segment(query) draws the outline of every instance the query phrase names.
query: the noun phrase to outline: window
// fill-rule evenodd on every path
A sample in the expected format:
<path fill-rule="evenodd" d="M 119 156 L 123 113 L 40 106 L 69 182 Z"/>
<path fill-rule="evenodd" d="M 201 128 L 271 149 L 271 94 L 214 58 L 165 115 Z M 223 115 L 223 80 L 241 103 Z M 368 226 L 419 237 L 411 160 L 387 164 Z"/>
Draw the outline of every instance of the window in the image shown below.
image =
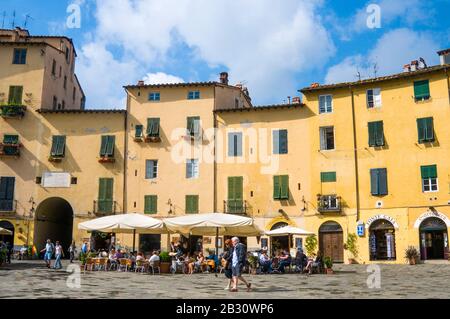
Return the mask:
<path fill-rule="evenodd" d="M 135 125 L 135 138 L 141 138 L 143 135 L 143 125 Z"/>
<path fill-rule="evenodd" d="M 198 137 L 200 134 L 200 117 L 196 116 L 192 117 L 188 117 L 187 120 L 187 126 L 188 134 L 193 137 Z"/>
<path fill-rule="evenodd" d="M 56 62 L 53 58 L 52 65 L 52 69 L 51 73 L 54 77 L 56 74 Z"/>
<path fill-rule="evenodd" d="M 332 111 L 332 95 L 319 95 L 319 114 L 324 113 L 331 113 Z"/>
<path fill-rule="evenodd" d="M 320 149 L 323 150 L 332 150 L 335 148 L 334 139 L 334 127 L 330 126 L 331 127 L 320 127 Z"/>
<path fill-rule="evenodd" d="M 144 213 L 147 214 L 156 214 L 157 212 L 157 195 L 147 195 L 145 196 L 144 197 Z"/>
<path fill-rule="evenodd" d="M 3 144 L 11 145 L 15 145 L 19 144 L 19 137 L 18 135 L 14 135 L 6 134 L 4 135 Z"/>
<path fill-rule="evenodd" d="M 188 99 L 192 100 L 193 99 L 200 99 L 200 91 L 189 91 L 188 94 Z"/>
<path fill-rule="evenodd" d="M 186 215 L 187 214 L 195 214 L 199 212 L 199 196 L 197 195 L 186 195 L 185 208 Z"/>
<path fill-rule="evenodd" d="M 383 196 L 388 194 L 387 183 L 387 169 L 385 168 L 379 168 L 377 169 L 371 169 L 370 171 L 371 185 L 371 194 L 374 196 Z"/>
<path fill-rule="evenodd" d="M 12 156 L 16 156 L 20 154 L 19 147 L 19 136 L 17 135 L 13 135 L 5 134 L 3 140 L 3 154 L 6 155 Z"/>
<path fill-rule="evenodd" d="M 193 178 L 198 178 L 199 176 L 199 163 L 198 159 L 188 159 L 186 163 L 186 178 L 190 179 Z"/>
<path fill-rule="evenodd" d="M 52 141 L 51 156 L 54 157 L 64 157 L 65 155 L 65 148 L 66 136 L 53 136 Z"/>
<path fill-rule="evenodd" d="M 421 166 L 422 189 L 423 192 L 433 192 L 438 191 L 437 165 L 429 165 L 427 166 Z"/>
<path fill-rule="evenodd" d="M 14 49 L 13 58 L 13 64 L 26 64 L 26 61 L 27 49 L 23 48 L 16 48 Z"/>
<path fill-rule="evenodd" d="M 8 104 L 13 105 L 21 105 L 22 103 L 22 97 L 23 87 L 21 86 L 11 86 L 10 85 L 9 90 Z"/>
<path fill-rule="evenodd" d="M 160 118 L 148 118 L 147 121 L 147 136 L 154 137 L 159 137 Z"/>
<path fill-rule="evenodd" d="M 228 192 L 227 211 L 230 213 L 239 213 L 243 211 L 243 176 L 238 176 L 236 177 L 228 177 Z"/>
<path fill-rule="evenodd" d="M 15 177 L 0 177 L 0 211 L 13 211 L 14 205 L 14 195 L 15 181 Z"/>
<path fill-rule="evenodd" d="M 53 96 L 53 110 L 56 110 L 57 108 L 57 97 L 55 96 Z"/>
<path fill-rule="evenodd" d="M 69 53 L 69 49 L 67 46 L 65 49 L 65 54 L 66 62 L 69 63 L 69 57 L 70 57 Z"/>
<path fill-rule="evenodd" d="M 112 213 L 113 209 L 113 178 L 100 178 L 99 181 L 98 207 L 98 211 L 101 212 L 108 213 Z"/>
<path fill-rule="evenodd" d="M 148 100 L 151 101 L 160 101 L 160 93 L 158 92 L 150 92 L 149 95 Z"/>
<path fill-rule="evenodd" d="M 242 134 L 241 132 L 238 132 L 234 133 L 228 133 L 228 156 L 233 157 L 243 156 L 242 155 Z"/>
<path fill-rule="evenodd" d="M 369 122 L 368 125 L 368 131 L 369 139 L 368 143 L 370 147 L 373 147 L 384 146 L 384 138 L 383 125 L 383 121 L 377 121 L 373 122 Z"/>
<path fill-rule="evenodd" d="M 65 107 L 65 102 L 66 101 L 62 100 L 62 108 L 64 111 Z"/>
<path fill-rule="evenodd" d="M 432 142 L 435 140 L 434 133 L 433 117 L 429 117 L 427 118 L 421 118 L 417 119 L 418 137 L 418 143 L 423 143 Z"/>
<path fill-rule="evenodd" d="M 63 87 L 65 90 L 67 87 L 67 76 L 64 76 Z"/>
<path fill-rule="evenodd" d="M 273 154 L 287 154 L 288 152 L 288 134 L 287 130 L 283 129 L 285 130 L 274 130 L 273 133 Z"/>
<path fill-rule="evenodd" d="M 105 136 L 101 136 L 101 140 L 100 157 L 114 157 L 114 150 L 115 140 L 115 136 L 111 135 L 103 135 Z"/>
<path fill-rule="evenodd" d="M 414 84 L 414 97 L 416 102 L 419 101 L 428 100 L 430 97 L 429 81 L 427 80 L 424 80 L 420 81 L 415 81 Z"/>
<path fill-rule="evenodd" d="M 280 176 L 274 176 L 273 179 L 273 199 L 278 200 L 285 200 L 289 199 L 289 176 L 287 175 L 282 175 Z"/>
<path fill-rule="evenodd" d="M 158 162 L 157 160 L 146 160 L 146 171 L 145 178 L 148 179 L 153 179 L 157 178 Z"/>
<path fill-rule="evenodd" d="M 59 78 L 61 78 L 62 74 L 62 66 L 60 66 L 59 71 Z"/>
<path fill-rule="evenodd" d="M 336 182 L 336 172 L 321 172 L 320 174 L 321 182 L 323 183 L 332 182 Z"/>
<path fill-rule="evenodd" d="M 381 107 L 382 104 L 381 99 L 381 92 L 380 88 L 373 88 L 375 89 L 371 89 L 367 90 L 366 94 L 367 96 L 367 108 Z"/>
<path fill-rule="evenodd" d="M 76 89 L 74 86 L 73 90 L 73 94 L 72 95 L 73 101 L 75 101 L 76 95 Z"/>

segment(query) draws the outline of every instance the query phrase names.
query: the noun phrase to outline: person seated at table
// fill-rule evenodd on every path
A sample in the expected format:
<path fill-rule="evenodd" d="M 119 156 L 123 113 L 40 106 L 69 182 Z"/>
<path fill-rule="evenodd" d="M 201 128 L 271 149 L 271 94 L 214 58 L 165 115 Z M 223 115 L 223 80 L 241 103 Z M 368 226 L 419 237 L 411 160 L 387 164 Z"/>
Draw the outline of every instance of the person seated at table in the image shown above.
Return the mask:
<path fill-rule="evenodd" d="M 268 255 L 267 252 L 267 250 L 262 250 L 262 251 L 259 257 L 259 262 L 261 267 L 261 271 L 267 273 L 271 273 L 272 271 L 272 261 Z"/>
<path fill-rule="evenodd" d="M 108 257 L 108 253 L 103 249 L 102 249 L 99 255 L 99 257 L 104 258 Z"/>
<path fill-rule="evenodd" d="M 302 249 L 303 248 L 298 248 L 294 261 L 295 266 L 297 271 L 303 272 L 303 268 L 304 270 L 308 262 L 308 258 L 307 257 L 304 253 Z"/>
<path fill-rule="evenodd" d="M 26 255 L 27 257 L 28 251 L 28 247 L 25 245 L 24 245 L 20 248 L 20 252 L 19 259 L 22 260 L 23 260 Z"/>
<path fill-rule="evenodd" d="M 124 254 L 122 253 L 121 249 L 119 249 L 115 252 L 114 257 L 114 259 L 117 260 L 121 258 L 124 258 Z"/>
<path fill-rule="evenodd" d="M 214 250 L 209 250 L 209 254 L 206 258 L 207 262 L 212 260 L 213 262 L 214 260 L 214 265 L 212 262 L 208 263 L 208 266 L 212 268 L 212 270 L 213 270 L 217 269 L 219 262 L 218 256 L 216 255 Z"/>
<path fill-rule="evenodd" d="M 205 262 L 205 258 L 203 252 L 200 251 L 197 256 L 195 264 L 195 268 L 202 271 L 204 270 Z"/>
<path fill-rule="evenodd" d="M 160 260 L 160 258 L 157 250 L 154 250 L 152 253 L 152 254 L 148 260 L 148 261 L 150 265 L 154 265 L 155 262 L 159 262 Z"/>
<path fill-rule="evenodd" d="M 312 274 L 313 270 L 315 269 L 319 271 L 319 273 L 321 268 L 322 268 L 323 263 L 322 258 L 322 254 L 320 250 L 316 253 L 318 254 L 313 254 L 313 258 L 311 258 L 308 262 L 307 266 L 306 266 L 305 270 L 308 271 L 308 274 Z"/>
<path fill-rule="evenodd" d="M 142 252 L 138 252 L 136 257 L 136 261 L 144 261 L 145 259 L 145 258 Z"/>
<path fill-rule="evenodd" d="M 196 257 L 195 254 L 188 253 L 186 256 L 185 261 L 184 261 L 188 268 L 188 274 L 192 274 L 194 273 L 194 269 L 196 261 Z"/>
<path fill-rule="evenodd" d="M 290 253 L 286 250 L 283 250 L 282 254 L 278 257 L 279 259 L 279 265 L 278 269 L 281 273 L 285 273 L 285 267 L 290 265 L 291 263 L 291 257 Z"/>

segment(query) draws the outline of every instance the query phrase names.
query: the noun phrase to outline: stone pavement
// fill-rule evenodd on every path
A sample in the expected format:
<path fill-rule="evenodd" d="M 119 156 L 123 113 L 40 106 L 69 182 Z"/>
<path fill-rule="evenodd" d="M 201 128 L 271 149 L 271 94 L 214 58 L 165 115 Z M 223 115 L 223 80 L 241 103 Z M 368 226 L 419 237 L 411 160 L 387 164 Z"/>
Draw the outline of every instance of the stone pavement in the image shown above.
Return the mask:
<path fill-rule="evenodd" d="M 450 263 L 438 264 L 422 264 L 414 266 L 404 265 L 380 265 L 381 288 L 369 289 L 367 283 L 368 276 L 367 265 L 334 265 L 335 275 L 315 275 L 309 276 L 296 274 L 244 275 L 253 283 L 254 291 L 248 294 L 243 288 L 237 293 L 225 292 L 226 279 L 222 273 L 217 277 L 213 274 L 175 275 L 158 275 L 118 272 L 93 272 L 81 273 L 81 284 L 79 288 L 69 288 L 66 283 L 69 275 L 65 270 L 50 270 L 45 267 L 43 261 L 14 261 L 12 265 L 3 265 L 0 269 L 0 298 L 134 298 L 214 298 L 218 299 L 229 298 L 280 298 L 284 299 L 305 298 L 444 298 L 450 298 Z M 63 261 L 65 267 L 69 264 Z"/>

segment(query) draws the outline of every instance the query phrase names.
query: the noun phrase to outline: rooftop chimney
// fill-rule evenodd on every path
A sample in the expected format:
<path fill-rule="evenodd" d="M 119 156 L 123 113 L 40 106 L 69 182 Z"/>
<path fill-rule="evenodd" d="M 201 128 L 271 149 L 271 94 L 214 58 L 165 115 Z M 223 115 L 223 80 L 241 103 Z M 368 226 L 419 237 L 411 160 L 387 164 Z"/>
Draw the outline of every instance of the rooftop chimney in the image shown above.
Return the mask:
<path fill-rule="evenodd" d="M 292 99 L 292 104 L 300 104 L 301 102 L 300 97 L 298 96 L 294 97 Z"/>
<path fill-rule="evenodd" d="M 139 80 L 137 85 L 140 86 L 144 86 L 144 81 L 143 80 Z"/>
<path fill-rule="evenodd" d="M 439 51 L 437 53 L 440 57 L 440 63 L 441 65 L 450 64 L 450 48 L 445 50 Z"/>
<path fill-rule="evenodd" d="M 312 83 L 310 86 L 311 88 L 315 88 L 319 86 L 320 84 L 316 82 Z"/>
<path fill-rule="evenodd" d="M 405 64 L 403 67 L 403 71 L 406 72 L 410 72 L 411 71 L 411 67 L 410 64 Z"/>
<path fill-rule="evenodd" d="M 414 60 L 412 61 L 411 62 L 411 71 L 417 71 L 418 69 L 419 64 L 418 60 Z"/>
<path fill-rule="evenodd" d="M 221 72 L 220 75 L 220 83 L 223 84 L 228 85 L 228 73 L 226 72 Z"/>

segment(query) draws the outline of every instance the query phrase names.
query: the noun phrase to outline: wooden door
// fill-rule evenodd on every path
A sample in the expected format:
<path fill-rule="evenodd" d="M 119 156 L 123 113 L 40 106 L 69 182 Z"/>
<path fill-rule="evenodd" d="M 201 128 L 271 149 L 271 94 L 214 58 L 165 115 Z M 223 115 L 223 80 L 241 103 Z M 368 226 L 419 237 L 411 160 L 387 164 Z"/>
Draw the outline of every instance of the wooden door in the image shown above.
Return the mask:
<path fill-rule="evenodd" d="M 324 257 L 328 256 L 332 258 L 333 262 L 343 262 L 343 232 L 327 232 L 325 233 L 320 233 L 319 248 L 322 252 Z"/>

